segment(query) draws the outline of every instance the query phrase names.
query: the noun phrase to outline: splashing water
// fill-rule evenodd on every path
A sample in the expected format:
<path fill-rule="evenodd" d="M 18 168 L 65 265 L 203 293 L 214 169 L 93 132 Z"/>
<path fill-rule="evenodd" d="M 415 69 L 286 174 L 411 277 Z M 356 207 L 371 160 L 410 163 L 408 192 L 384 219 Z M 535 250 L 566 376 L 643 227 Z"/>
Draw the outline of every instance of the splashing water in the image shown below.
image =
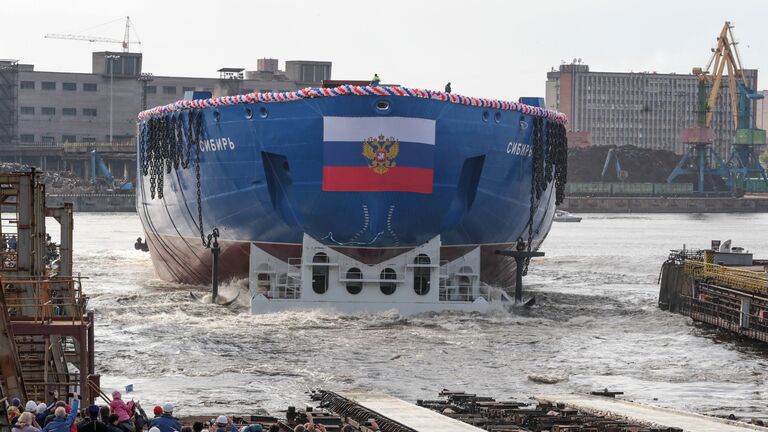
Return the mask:
<path fill-rule="evenodd" d="M 133 250 L 133 241 L 143 232 L 135 214 L 77 214 L 75 221 L 75 267 L 89 278 L 84 285 L 97 319 L 96 337 L 97 365 L 105 390 L 133 384 L 136 392 L 126 395 L 150 404 L 173 402 L 180 414 L 243 413 L 258 406 L 273 411 L 307 403 L 305 392 L 319 387 L 337 390 L 374 389 L 407 399 L 432 398 L 442 388 L 462 389 L 503 398 L 524 398 L 536 394 L 583 392 L 606 388 L 624 391 L 626 398 L 709 414 L 766 417 L 766 347 L 722 339 L 719 332 L 692 323 L 690 319 L 657 309 L 657 273 L 670 248 L 708 246 L 710 238 L 735 239 L 733 243 L 768 257 L 768 215 L 585 215 L 582 224 L 555 224 L 543 248 L 547 256 L 534 261 L 525 285 L 538 299 L 534 309 L 495 314 L 431 313 L 402 319 L 397 313 L 351 316 L 320 311 L 249 315 L 246 280 L 225 282 L 219 291 L 229 299 L 239 292 L 238 300 L 228 308 L 193 300 L 188 291 L 203 296 L 209 288 L 166 283 L 155 278 L 148 254 Z"/>

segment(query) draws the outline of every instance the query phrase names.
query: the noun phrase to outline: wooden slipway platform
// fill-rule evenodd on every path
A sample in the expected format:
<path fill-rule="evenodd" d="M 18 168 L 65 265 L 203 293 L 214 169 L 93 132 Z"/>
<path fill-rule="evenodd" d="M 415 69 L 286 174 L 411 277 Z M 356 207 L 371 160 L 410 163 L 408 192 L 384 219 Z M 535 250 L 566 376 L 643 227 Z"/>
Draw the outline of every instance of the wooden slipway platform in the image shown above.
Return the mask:
<path fill-rule="evenodd" d="M 610 414 L 622 417 L 632 421 L 668 427 L 682 428 L 685 432 L 733 432 L 756 431 L 768 431 L 768 428 L 744 423 L 711 417 L 638 403 L 604 397 L 569 395 L 559 395 L 555 396 L 536 396 L 535 399 L 554 403 L 563 403 L 574 408 L 596 414 Z"/>
<path fill-rule="evenodd" d="M 429 409 L 420 407 L 396 398 L 382 394 L 372 393 L 340 392 L 339 395 L 381 415 L 420 432 L 484 432 L 484 430 L 445 416 Z"/>

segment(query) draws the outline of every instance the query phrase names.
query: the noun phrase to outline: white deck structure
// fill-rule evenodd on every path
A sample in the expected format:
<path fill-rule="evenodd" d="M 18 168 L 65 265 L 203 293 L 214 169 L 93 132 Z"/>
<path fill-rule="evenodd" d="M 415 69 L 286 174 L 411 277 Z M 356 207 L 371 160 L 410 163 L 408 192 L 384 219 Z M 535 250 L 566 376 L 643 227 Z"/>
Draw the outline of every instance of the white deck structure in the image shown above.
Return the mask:
<path fill-rule="evenodd" d="M 350 392 L 346 393 L 339 393 L 339 395 L 383 416 L 420 432 L 481 432 L 485 430 L 446 416 L 426 408 L 420 407 L 393 397 L 377 393 Z"/>
<path fill-rule="evenodd" d="M 757 431 L 768 431 L 768 428 L 702 415 L 622 400 L 603 397 L 574 395 L 558 395 L 556 396 L 535 396 L 537 400 L 555 403 L 563 403 L 571 407 L 584 411 L 597 414 L 613 414 L 633 421 L 661 426 L 682 428 L 685 432 L 734 432 Z"/>
<path fill-rule="evenodd" d="M 374 313 L 395 310 L 405 316 L 424 312 L 450 310 L 486 312 L 492 309 L 509 307 L 514 303 L 504 291 L 480 284 L 480 248 L 476 247 L 466 254 L 452 261 L 440 261 L 440 237 L 436 237 L 424 244 L 378 264 L 370 265 L 358 261 L 305 235 L 303 241 L 303 256 L 284 262 L 254 245 L 251 246 L 249 287 L 252 313 L 265 313 L 296 309 L 328 309 L 346 313 Z"/>

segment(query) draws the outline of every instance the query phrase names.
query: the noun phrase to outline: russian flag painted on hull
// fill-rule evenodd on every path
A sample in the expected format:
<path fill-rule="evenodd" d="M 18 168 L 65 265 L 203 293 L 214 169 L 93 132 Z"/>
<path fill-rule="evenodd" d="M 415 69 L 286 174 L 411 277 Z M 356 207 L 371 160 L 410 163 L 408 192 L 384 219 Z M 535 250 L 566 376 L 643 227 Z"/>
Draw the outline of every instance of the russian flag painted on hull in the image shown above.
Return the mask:
<path fill-rule="evenodd" d="M 325 116 L 323 120 L 323 169 L 322 190 L 330 192 L 407 192 L 431 194 L 433 189 L 433 177 L 435 142 L 435 120 L 418 118 L 396 117 L 337 117 Z"/>

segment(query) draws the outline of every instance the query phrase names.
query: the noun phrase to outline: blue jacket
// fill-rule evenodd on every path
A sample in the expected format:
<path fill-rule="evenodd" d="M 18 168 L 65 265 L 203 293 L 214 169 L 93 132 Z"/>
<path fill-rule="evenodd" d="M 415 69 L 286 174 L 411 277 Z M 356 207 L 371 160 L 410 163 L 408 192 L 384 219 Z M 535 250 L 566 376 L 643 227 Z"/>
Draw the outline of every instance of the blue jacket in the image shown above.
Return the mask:
<path fill-rule="evenodd" d="M 159 417 L 154 418 L 150 424 L 150 428 L 154 426 L 158 427 L 161 432 L 179 432 L 182 428 L 182 427 L 175 418 L 168 414 L 164 414 Z"/>
<path fill-rule="evenodd" d="M 70 406 L 70 411 L 69 415 L 65 418 L 56 417 L 43 428 L 41 432 L 69 432 L 71 426 L 74 421 L 77 414 L 79 410 L 79 400 L 74 399 Z"/>
<path fill-rule="evenodd" d="M 238 427 L 233 424 L 229 426 L 231 430 L 229 431 L 226 430 L 226 427 L 218 426 L 217 424 L 216 432 L 239 432 Z"/>

